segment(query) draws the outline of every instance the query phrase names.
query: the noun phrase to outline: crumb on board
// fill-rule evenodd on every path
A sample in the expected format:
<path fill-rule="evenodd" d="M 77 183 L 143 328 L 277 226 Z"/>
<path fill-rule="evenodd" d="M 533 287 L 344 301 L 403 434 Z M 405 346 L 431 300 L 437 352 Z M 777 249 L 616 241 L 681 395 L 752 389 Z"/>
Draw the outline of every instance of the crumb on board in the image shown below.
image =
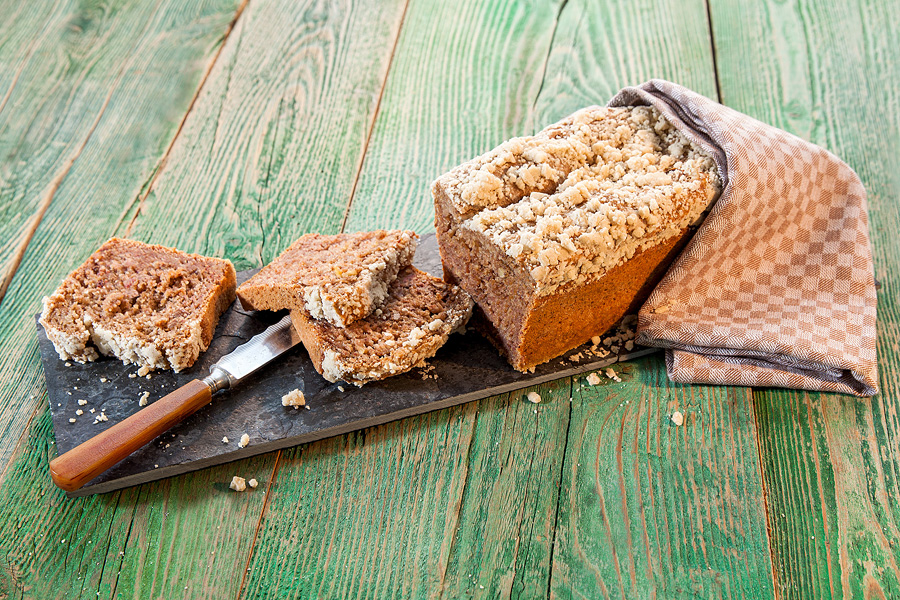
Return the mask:
<path fill-rule="evenodd" d="M 593 336 L 591 339 L 591 343 L 596 346 L 601 344 L 602 340 L 600 336 Z"/>
<path fill-rule="evenodd" d="M 145 365 L 139 368 L 137 372 L 137 376 L 143 377 L 150 373 L 152 369 Z"/>
<path fill-rule="evenodd" d="M 149 391 L 144 391 L 140 397 L 139 400 L 138 404 L 142 407 L 148 405 Z"/>
<path fill-rule="evenodd" d="M 74 423 L 78 420 L 75 418 L 69 418 L 68 421 L 70 423 Z"/>
<path fill-rule="evenodd" d="M 87 400 L 81 399 L 80 398 L 77 402 L 79 406 L 84 406 L 88 404 Z"/>
<path fill-rule="evenodd" d="M 342 386 L 338 385 L 337 388 L 340 392 L 344 392 L 345 390 L 346 389 Z"/>
<path fill-rule="evenodd" d="M 249 445 L 250 439 L 249 435 L 245 433 L 241 436 L 238 445 L 241 449 Z"/>
<path fill-rule="evenodd" d="M 108 421 L 108 417 L 101 410 L 101 414 L 95 417 L 93 424 L 98 424 L 96 423 Z"/>
<path fill-rule="evenodd" d="M 101 383 L 105 383 L 109 380 L 105 377 L 101 377 L 100 380 Z"/>
<path fill-rule="evenodd" d="M 587 376 L 586 380 L 591 386 L 595 386 L 601 384 L 601 380 L 597 373 L 593 372 Z"/>
<path fill-rule="evenodd" d="M 80 416 L 84 414 L 84 411 L 81 409 L 77 409 L 75 414 L 78 416 Z"/>
<path fill-rule="evenodd" d="M 306 405 L 305 395 L 300 389 L 294 389 L 283 396 L 281 402 L 283 407 L 294 407 L 295 410 L 302 406 Z"/>
<path fill-rule="evenodd" d="M 254 478 L 251 478 L 251 479 L 247 481 L 247 483 L 250 487 L 255 489 L 258 485 L 258 481 Z"/>
<path fill-rule="evenodd" d="M 229 441 L 228 437 L 226 436 L 225 435 L 222 439 L 222 442 L 227 444 Z"/>
<path fill-rule="evenodd" d="M 528 401 L 532 402 L 532 403 L 536 404 L 541 402 L 541 396 L 536 392 L 531 391 L 533 392 L 528 392 L 526 396 Z"/>
<path fill-rule="evenodd" d="M 676 411 L 672 413 L 670 418 L 673 424 L 677 426 L 681 426 L 684 421 L 684 415 L 680 411 Z"/>
<path fill-rule="evenodd" d="M 133 379 L 134 378 L 138 377 L 137 376 L 135 373 L 132 373 L 128 374 L 128 377 Z"/>
<path fill-rule="evenodd" d="M 230 489 L 240 492 L 244 491 L 246 488 L 246 481 L 244 478 L 237 476 L 233 476 L 232 480 L 229 485 Z"/>

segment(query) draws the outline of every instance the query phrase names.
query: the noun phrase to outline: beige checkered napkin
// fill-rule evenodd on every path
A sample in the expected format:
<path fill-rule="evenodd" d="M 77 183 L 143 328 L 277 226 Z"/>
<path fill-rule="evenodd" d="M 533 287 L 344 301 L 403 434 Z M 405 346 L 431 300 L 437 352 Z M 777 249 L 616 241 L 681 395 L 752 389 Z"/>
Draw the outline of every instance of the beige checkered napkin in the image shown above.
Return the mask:
<path fill-rule="evenodd" d="M 723 178 L 723 192 L 694 238 L 639 312 L 638 343 L 667 348 L 667 367 L 670 378 L 678 382 L 755 386 L 773 386 L 870 395 L 877 394 L 876 335 L 876 301 L 872 259 L 869 245 L 865 190 L 853 169 L 826 150 L 665 80 L 652 80 L 636 88 L 624 88 L 609 105 L 654 105 L 693 141 L 713 153 Z"/>

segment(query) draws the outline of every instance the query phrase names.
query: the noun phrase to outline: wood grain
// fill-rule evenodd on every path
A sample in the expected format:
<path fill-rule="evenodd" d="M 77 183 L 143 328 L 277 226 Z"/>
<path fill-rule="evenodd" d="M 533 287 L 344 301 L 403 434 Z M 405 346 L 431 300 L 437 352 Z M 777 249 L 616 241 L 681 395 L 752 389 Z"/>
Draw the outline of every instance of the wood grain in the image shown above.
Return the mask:
<path fill-rule="evenodd" d="M 0 303 L 0 474 L 6 466 L 11 451 L 39 404 L 38 398 L 44 392 L 32 316 L 40 310 L 40 298 L 52 292 L 62 279 L 115 231 L 121 215 L 138 195 L 170 143 L 221 38 L 235 15 L 236 3 L 229 1 L 209 4 L 168 3 L 158 6 L 156 12 L 111 6 L 82 6 L 59 12 L 44 28 L 51 32 L 34 50 L 36 67 L 23 70 L 4 112 L 16 107 L 35 123 L 15 147 L 3 149 L 2 160 L 28 166 L 17 170 L 17 184 L 0 183 L 3 189 L 17 190 L 46 188 L 46 173 L 56 169 L 52 196 L 48 196 L 48 209 L 37 229 L 6 296 Z M 69 71 L 47 72 L 54 60 L 71 67 Z M 53 154 L 66 168 L 52 167 L 44 153 Z M 47 78 L 57 82 L 59 89 L 46 89 Z M 76 62 L 76 51 L 90 59 L 85 63 Z M 80 137 L 73 132 L 87 123 Z M 60 158 L 60 148 L 68 148 L 66 157 Z M 51 34 L 62 30 L 62 40 Z"/>
<path fill-rule="evenodd" d="M 280 237 L 270 235 L 272 224 L 282 224 L 291 240 L 299 229 L 290 221 L 297 213 L 314 222 L 309 228 L 338 230 L 346 199 L 330 214 L 326 205 L 337 197 L 321 198 L 327 184 L 353 179 L 362 157 L 362 144 L 353 141 L 366 136 L 376 100 L 400 23 L 403 3 L 283 3 L 247 8 L 231 33 L 207 80 L 190 113 L 200 120 L 187 119 L 155 178 L 143 177 L 138 181 L 159 196 L 140 191 L 124 194 L 124 182 L 103 172 L 110 160 L 92 155 L 94 175 L 110 179 L 94 204 L 58 193 L 28 250 L 20 289 L 9 295 L 33 303 L 42 290 L 56 284 L 45 265 L 59 260 L 58 244 L 74 244 L 73 252 L 90 253 L 107 235 L 131 231 L 136 237 L 212 253 L 230 252 L 238 264 L 249 255 L 258 267 L 260 247 L 271 256 L 283 249 Z M 266 498 L 265 490 L 278 453 L 116 493 L 71 501 L 56 496 L 52 505 L 33 503 L 37 510 L 20 510 L 2 521 L 37 530 L 49 519 L 59 523 L 60 539 L 79 539 L 79 552 L 89 543 L 99 543 L 98 553 L 116 568 L 107 570 L 100 559 L 73 570 L 73 563 L 58 553 L 39 548 L 53 569 L 42 570 L 42 561 L 11 551 L 8 570 L 25 589 L 42 589 L 45 597 L 62 596 L 107 597 L 234 597 L 238 591 Z M 255 230 L 221 205 L 218 182 L 249 158 L 238 155 L 249 148 L 251 161 L 268 152 L 260 188 L 278 190 L 277 202 L 265 208 L 257 195 L 245 197 L 251 211 L 268 219 L 265 228 Z M 26 432 L 3 481 L 18 506 L 29 489 L 49 480 L 46 469 L 48 456 L 24 445 L 36 438 L 45 408 Z M 140 111 L 127 105 L 109 105 L 110 128 L 140 133 Z M 28 321 L 14 347 L 35 357 L 25 375 L 40 377 L 30 331 L 34 309 L 17 307 L 14 314 Z M 263 488 L 239 496 L 226 488 L 233 473 L 259 479 Z M 14 412 L 13 399 L 21 397 L 9 381 L 6 425 L 24 427 L 28 415 Z M 95 219 L 107 195 L 121 194 L 127 201 L 106 221 Z M 218 41 L 226 31 L 201 20 L 192 22 L 191 33 Z M 299 202 L 291 193 L 300 178 L 319 186 Z M 258 236 L 256 250 L 245 251 L 244 244 L 225 244 L 237 234 Z M 122 78 L 135 90 L 147 94 L 147 83 L 130 71 Z M 285 111 L 283 118 L 246 103 L 252 98 Z M 66 583 L 80 576 L 91 584 L 75 594 Z M 109 528 L 103 539 L 83 539 L 82 531 Z M 71 241 L 63 232 L 89 228 L 90 234 Z M 172 58 L 172 67 L 183 69 L 195 59 Z M 175 18 L 181 9 L 166 7 L 168 18 Z M 199 187 L 198 174 L 207 169 L 208 179 Z M 269 71 L 261 71 L 261 58 L 269 60 Z M 73 265 L 57 264 L 60 276 Z M 245 174 L 236 172 L 225 190 Z M 171 38 L 157 40 L 161 44 L 180 44 Z M 296 157 L 310 153 L 305 166 Z M 176 128 L 182 117 L 180 113 L 170 124 Z M 38 380 L 30 388 L 43 391 Z M 114 161 L 107 168 L 123 168 Z M 30 405 L 43 401 L 32 396 Z"/>
<path fill-rule="evenodd" d="M 360 163 L 405 7 L 405 0 L 384 2 L 308 0 L 300 3 L 286 1 L 248 5 L 188 119 L 163 171 L 140 206 L 141 215 L 132 226 L 120 230 L 134 237 L 233 260 L 238 270 L 263 266 L 305 232 L 338 233 Z"/>
<path fill-rule="evenodd" d="M 823 146 L 847 161 L 859 174 L 869 194 L 870 231 L 877 279 L 882 283 L 878 296 L 878 348 L 881 394 L 869 400 L 830 394 L 767 390 L 753 392 L 769 508 L 769 521 L 779 594 L 783 598 L 888 598 L 900 596 L 900 454 L 896 398 L 900 387 L 898 285 L 900 184 L 894 158 L 900 151 L 900 100 L 895 82 L 900 75 L 900 63 L 893 40 L 900 13 L 897 3 L 804 1 L 792 3 L 764 2 L 741 5 L 714 1 L 711 5 L 724 102 Z"/>
<path fill-rule="evenodd" d="M 274 483 L 243 597 L 403 597 L 462 597 L 467 595 L 545 597 L 560 467 L 569 409 L 567 379 L 534 388 L 543 398 L 538 406 L 526 400 L 522 391 L 416 417 L 286 451 Z"/>

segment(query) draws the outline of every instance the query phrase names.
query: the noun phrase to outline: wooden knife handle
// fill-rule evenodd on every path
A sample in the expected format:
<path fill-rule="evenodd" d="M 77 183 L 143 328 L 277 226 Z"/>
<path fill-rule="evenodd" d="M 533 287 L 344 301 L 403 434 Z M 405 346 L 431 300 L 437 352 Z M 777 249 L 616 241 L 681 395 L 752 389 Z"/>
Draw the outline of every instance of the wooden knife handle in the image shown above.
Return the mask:
<path fill-rule="evenodd" d="M 211 401 L 212 391 L 209 385 L 199 379 L 195 379 L 62 455 L 49 462 L 51 477 L 56 485 L 66 491 L 75 491 L 196 411 Z"/>

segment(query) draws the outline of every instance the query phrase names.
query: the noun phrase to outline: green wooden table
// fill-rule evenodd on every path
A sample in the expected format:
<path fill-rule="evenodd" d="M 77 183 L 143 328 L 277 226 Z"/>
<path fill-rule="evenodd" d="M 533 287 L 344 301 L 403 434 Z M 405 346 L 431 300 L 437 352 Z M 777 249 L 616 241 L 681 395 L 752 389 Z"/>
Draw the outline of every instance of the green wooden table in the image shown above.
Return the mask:
<path fill-rule="evenodd" d="M 2 0 L 0 42 L 0 598 L 872 598 L 900 598 L 900 305 L 900 167 L 900 4 L 894 0 L 525 1 L 521 0 L 161 0 L 147 1 Z M 69 500 L 50 483 L 47 463 L 56 454 L 33 322 L 41 298 L 107 238 L 119 235 L 231 259 L 238 269 L 259 267 L 304 233 L 406 226 L 427 233 L 433 220 L 429 183 L 438 174 L 512 136 L 530 133 L 584 105 L 606 102 L 620 87 L 665 77 L 830 149 L 855 167 L 867 188 L 879 301 L 881 394 L 871 399 L 794 391 L 677 385 L 668 381 L 659 355 L 626 365 L 622 381 L 591 387 L 578 377 L 539 386 L 544 402 L 536 407 L 514 393 L 106 495 Z M 226 489 L 233 473 L 260 480 L 259 489 L 239 495 Z M 675 409 L 687 415 L 681 428 L 667 420 Z"/>

